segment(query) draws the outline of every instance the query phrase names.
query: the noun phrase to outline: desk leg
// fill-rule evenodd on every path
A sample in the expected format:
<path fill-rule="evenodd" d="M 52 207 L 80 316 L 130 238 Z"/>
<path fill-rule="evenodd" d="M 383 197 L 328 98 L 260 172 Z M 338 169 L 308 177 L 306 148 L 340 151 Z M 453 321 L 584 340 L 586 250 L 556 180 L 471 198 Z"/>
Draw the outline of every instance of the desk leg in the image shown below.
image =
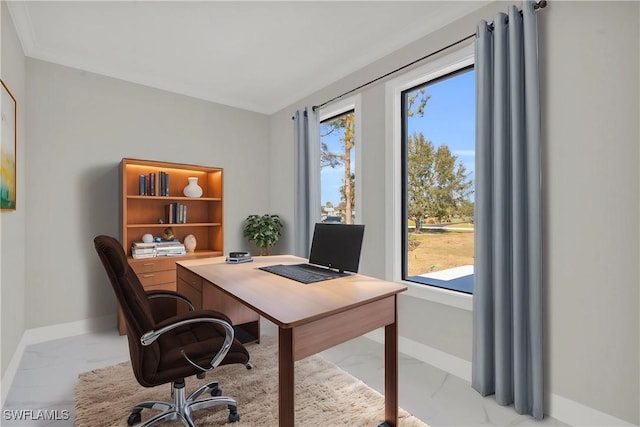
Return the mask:
<path fill-rule="evenodd" d="M 279 427 L 294 427 L 294 372 L 293 339 L 293 329 L 289 328 L 285 329 L 279 327 L 279 366 L 278 370 L 279 374 Z"/>
<path fill-rule="evenodd" d="M 385 418 L 384 426 L 395 427 L 398 425 L 398 337 L 397 314 L 397 296 L 394 303 L 394 323 L 385 326 Z"/>

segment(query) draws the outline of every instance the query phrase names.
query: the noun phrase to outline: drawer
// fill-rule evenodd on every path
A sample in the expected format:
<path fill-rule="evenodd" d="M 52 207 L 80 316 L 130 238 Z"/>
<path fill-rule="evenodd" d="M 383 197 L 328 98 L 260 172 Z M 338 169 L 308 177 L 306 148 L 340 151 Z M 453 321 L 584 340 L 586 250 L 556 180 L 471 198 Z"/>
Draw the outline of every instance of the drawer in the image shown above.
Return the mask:
<path fill-rule="evenodd" d="M 201 277 L 194 273 L 184 268 L 180 267 L 177 272 L 178 279 L 191 286 L 199 291 L 202 289 L 202 281 Z"/>
<path fill-rule="evenodd" d="M 177 292 L 189 300 L 194 306 L 196 310 L 202 309 L 202 292 L 200 288 L 196 288 L 187 283 L 180 278 L 179 277 L 177 285 Z M 186 307 L 184 307 L 182 311 L 186 311 Z"/>
<path fill-rule="evenodd" d="M 158 271 L 142 273 L 138 273 L 137 275 L 145 289 L 155 285 L 159 285 L 168 283 L 173 285 L 175 288 L 176 276 L 176 270 L 166 270 L 164 271 Z"/>
<path fill-rule="evenodd" d="M 145 291 L 152 291 L 165 290 L 176 291 L 177 289 L 176 282 L 171 282 L 173 283 L 165 283 L 158 285 L 156 285 L 145 287 Z"/>
<path fill-rule="evenodd" d="M 175 259 L 162 257 L 155 258 L 150 258 L 135 260 L 130 259 L 129 263 L 136 274 L 141 274 L 151 272 L 169 270 L 174 270 L 174 275 L 176 268 Z"/>

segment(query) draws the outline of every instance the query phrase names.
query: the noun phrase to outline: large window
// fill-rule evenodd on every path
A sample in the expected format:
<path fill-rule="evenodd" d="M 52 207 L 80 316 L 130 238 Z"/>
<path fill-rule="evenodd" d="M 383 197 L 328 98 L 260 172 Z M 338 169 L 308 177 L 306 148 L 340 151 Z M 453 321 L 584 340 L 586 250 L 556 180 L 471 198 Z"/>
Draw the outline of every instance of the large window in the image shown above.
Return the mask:
<path fill-rule="evenodd" d="M 401 91 L 401 104 L 402 212 L 402 279 L 468 293 L 473 293 L 474 235 L 473 215 L 474 211 L 475 111 L 475 73 L 471 65 Z"/>
<path fill-rule="evenodd" d="M 320 138 L 321 150 L 320 154 L 321 170 L 321 217 L 323 222 L 340 222 L 350 224 L 355 223 L 356 211 L 356 141 L 355 111 L 352 109 L 324 119 L 320 123 Z"/>

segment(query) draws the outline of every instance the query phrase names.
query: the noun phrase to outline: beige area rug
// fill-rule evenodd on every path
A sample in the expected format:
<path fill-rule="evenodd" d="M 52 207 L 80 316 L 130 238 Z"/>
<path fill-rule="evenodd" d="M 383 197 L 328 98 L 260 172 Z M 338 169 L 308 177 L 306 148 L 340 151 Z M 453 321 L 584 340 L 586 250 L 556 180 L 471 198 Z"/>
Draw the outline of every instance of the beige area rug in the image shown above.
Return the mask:
<path fill-rule="evenodd" d="M 384 419 L 384 397 L 377 392 L 331 363 L 318 356 L 314 356 L 295 362 L 295 426 L 313 427 L 318 426 L 344 427 L 365 426 L 378 426 Z M 187 394 L 207 382 L 218 381 L 224 395 L 238 400 L 239 423 L 231 424 L 235 427 L 269 427 L 278 425 L 278 402 L 277 347 L 274 337 L 264 337 L 259 344 L 247 345 L 254 368 L 248 371 L 241 365 L 232 365 L 215 368 L 203 381 L 192 377 L 186 380 Z M 136 403 L 147 400 L 170 400 L 170 385 L 151 388 L 141 387 L 134 378 L 129 362 L 80 374 L 76 388 L 75 419 L 74 425 L 78 427 L 103 427 L 126 426 L 131 409 Z M 218 426 L 227 424 L 228 410 L 224 407 L 196 411 L 194 420 L 198 426 Z M 424 423 L 400 409 L 400 427 L 427 427 Z M 151 410 L 143 410 L 143 421 L 158 412 Z M 164 425 L 181 425 L 175 421 Z"/>

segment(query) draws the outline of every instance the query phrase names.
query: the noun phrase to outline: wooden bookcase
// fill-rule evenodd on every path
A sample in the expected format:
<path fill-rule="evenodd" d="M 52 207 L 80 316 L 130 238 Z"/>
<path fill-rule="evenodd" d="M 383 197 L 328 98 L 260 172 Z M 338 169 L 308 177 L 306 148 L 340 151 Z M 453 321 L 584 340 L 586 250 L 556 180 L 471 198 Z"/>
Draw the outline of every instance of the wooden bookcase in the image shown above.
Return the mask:
<path fill-rule="evenodd" d="M 221 168 L 155 161 L 123 158 L 120 165 L 121 193 L 121 233 L 120 240 L 125 251 L 129 256 L 129 262 L 141 281 L 146 290 L 177 290 L 175 261 L 180 259 L 219 256 L 223 256 L 223 172 Z M 143 235 L 148 233 L 161 238 L 166 227 L 171 227 L 176 238 L 183 243 L 186 235 L 193 234 L 197 242 L 196 251 L 180 257 L 160 257 L 137 259 L 131 258 L 131 246 L 134 241 L 141 241 Z M 158 182 L 159 172 L 166 172 L 169 176 L 168 196 L 159 196 L 140 195 L 140 176 L 155 173 Z M 180 203 L 187 207 L 186 223 L 168 223 L 167 206 L 172 203 Z M 188 177 L 197 177 L 199 186 L 204 190 L 200 198 L 184 197 L 183 190 L 188 183 Z M 126 333 L 124 320 L 119 308 L 118 313 L 118 328 L 121 334 Z"/>

